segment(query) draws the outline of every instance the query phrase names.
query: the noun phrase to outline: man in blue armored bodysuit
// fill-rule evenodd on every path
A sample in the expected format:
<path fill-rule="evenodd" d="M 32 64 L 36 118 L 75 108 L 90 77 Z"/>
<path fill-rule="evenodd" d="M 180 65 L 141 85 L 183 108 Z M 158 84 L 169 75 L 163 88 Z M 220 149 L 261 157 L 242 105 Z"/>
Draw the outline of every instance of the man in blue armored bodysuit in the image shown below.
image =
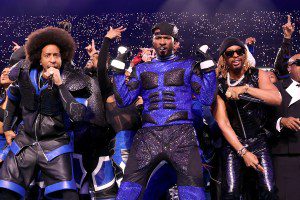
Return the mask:
<path fill-rule="evenodd" d="M 144 109 L 142 115 L 143 124 L 141 129 L 137 133 L 134 139 L 128 160 L 123 180 L 120 187 L 117 199 L 135 199 L 142 198 L 143 194 L 143 190 L 152 171 L 158 163 L 164 160 L 171 164 L 176 171 L 179 194 L 179 199 L 205 199 L 203 190 L 202 169 L 200 150 L 193 125 L 193 119 L 191 111 L 193 94 L 204 105 L 210 105 L 214 98 L 216 83 L 216 77 L 214 69 L 214 63 L 210 60 L 206 60 L 197 65 L 192 59 L 186 60 L 180 59 L 173 54 L 174 39 L 177 38 L 178 29 L 175 25 L 164 22 L 156 25 L 152 28 L 153 40 L 153 46 L 157 54 L 157 58 L 149 62 L 144 63 L 137 66 L 132 73 L 130 79 L 126 84 L 123 70 L 116 69 L 114 75 L 114 90 L 117 102 L 120 107 L 129 106 L 138 96 L 142 96 L 144 103 Z"/>

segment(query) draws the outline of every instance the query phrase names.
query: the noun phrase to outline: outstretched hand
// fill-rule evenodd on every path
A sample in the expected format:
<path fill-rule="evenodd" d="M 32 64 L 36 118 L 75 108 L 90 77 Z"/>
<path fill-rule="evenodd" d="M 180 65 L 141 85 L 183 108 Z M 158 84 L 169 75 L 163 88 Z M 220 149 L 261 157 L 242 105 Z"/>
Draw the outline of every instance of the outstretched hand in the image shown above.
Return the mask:
<path fill-rule="evenodd" d="M 110 26 L 110 28 L 106 35 L 104 36 L 107 37 L 110 39 L 116 39 L 114 38 L 120 39 L 121 37 L 122 32 L 123 32 L 127 29 L 122 27 L 124 26 L 121 26 L 117 28 L 115 28 L 115 29 Z"/>
<path fill-rule="evenodd" d="M 20 48 L 20 44 L 19 46 L 16 42 L 12 41 L 13 45 L 14 45 L 12 51 L 13 49 L 13 53 L 14 52 Z"/>
<path fill-rule="evenodd" d="M 289 39 L 291 39 L 291 37 L 295 29 L 295 23 L 291 23 L 291 16 L 289 15 L 287 15 L 287 23 L 282 26 L 283 30 L 284 38 Z"/>
<path fill-rule="evenodd" d="M 97 51 L 95 47 L 95 42 L 93 38 L 91 43 L 92 44 L 90 44 L 86 47 L 85 48 L 89 56 L 92 57 Z"/>

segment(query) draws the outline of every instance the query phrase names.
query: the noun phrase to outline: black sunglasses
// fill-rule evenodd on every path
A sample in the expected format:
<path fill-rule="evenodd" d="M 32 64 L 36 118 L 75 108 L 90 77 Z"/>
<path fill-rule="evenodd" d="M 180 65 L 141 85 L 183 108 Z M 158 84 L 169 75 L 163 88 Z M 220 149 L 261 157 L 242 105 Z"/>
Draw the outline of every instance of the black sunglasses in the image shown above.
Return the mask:
<path fill-rule="evenodd" d="M 241 48 L 242 49 L 235 50 L 225 51 L 224 54 L 226 57 L 233 57 L 235 52 L 236 53 L 237 53 L 238 56 L 241 56 L 245 54 L 245 50 Z"/>
<path fill-rule="evenodd" d="M 296 59 L 295 61 L 290 64 L 291 65 L 293 65 L 300 66 L 300 59 Z"/>

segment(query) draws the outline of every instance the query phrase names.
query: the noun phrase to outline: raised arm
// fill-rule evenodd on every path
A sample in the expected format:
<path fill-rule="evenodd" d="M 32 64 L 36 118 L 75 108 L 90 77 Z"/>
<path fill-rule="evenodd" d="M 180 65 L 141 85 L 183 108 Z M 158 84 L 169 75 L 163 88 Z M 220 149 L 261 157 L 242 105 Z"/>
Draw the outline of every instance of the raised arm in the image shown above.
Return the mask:
<path fill-rule="evenodd" d="M 291 17 L 289 14 L 287 17 L 287 23 L 282 26 L 283 32 L 284 37 L 281 46 L 278 51 L 275 60 L 274 65 L 278 72 L 282 79 L 283 78 L 289 74 L 287 69 L 288 67 L 288 61 L 291 56 L 292 45 L 291 40 L 292 35 L 295 29 L 295 24 L 293 23 L 291 23 Z"/>
<path fill-rule="evenodd" d="M 112 85 L 108 76 L 106 64 L 107 64 L 109 54 L 109 50 L 110 44 L 112 40 L 117 38 L 121 38 L 121 33 L 125 31 L 127 29 L 122 26 L 115 29 L 111 27 L 105 36 L 99 53 L 97 66 L 98 76 L 98 80 L 100 85 L 101 93 L 103 98 L 106 99 L 111 95 L 113 94 L 113 90 Z"/>
<path fill-rule="evenodd" d="M 9 60 L 9 64 L 11 65 L 14 65 L 15 64 L 21 60 L 25 59 L 26 58 L 24 46 L 19 46 L 17 43 L 13 42 L 14 45 L 13 50 L 13 54 L 12 52 L 11 56 Z"/>
<path fill-rule="evenodd" d="M 191 80 L 192 89 L 197 99 L 202 105 L 206 106 L 210 106 L 214 100 L 215 99 L 216 89 L 216 74 L 215 70 L 216 64 L 213 60 L 209 52 L 209 47 L 206 45 L 204 45 L 199 48 L 198 53 L 197 62 L 196 60 L 193 66 L 193 72 Z"/>

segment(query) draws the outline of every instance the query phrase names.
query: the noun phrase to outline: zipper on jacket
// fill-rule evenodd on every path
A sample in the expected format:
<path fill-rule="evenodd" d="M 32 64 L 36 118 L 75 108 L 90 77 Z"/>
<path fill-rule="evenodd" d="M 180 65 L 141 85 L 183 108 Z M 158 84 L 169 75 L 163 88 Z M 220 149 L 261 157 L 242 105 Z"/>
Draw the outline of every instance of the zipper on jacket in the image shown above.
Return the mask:
<path fill-rule="evenodd" d="M 235 102 L 234 100 L 237 111 L 239 119 L 242 129 L 245 139 L 247 139 L 246 133 L 244 127 L 240 114 L 238 107 L 236 103 L 236 100 Z"/>
<path fill-rule="evenodd" d="M 36 143 L 38 143 L 38 140 L 36 131 L 37 127 L 36 126 L 37 126 L 37 122 L 40 121 L 40 114 L 38 114 L 37 119 L 35 122 L 35 130 L 34 129 Z"/>

